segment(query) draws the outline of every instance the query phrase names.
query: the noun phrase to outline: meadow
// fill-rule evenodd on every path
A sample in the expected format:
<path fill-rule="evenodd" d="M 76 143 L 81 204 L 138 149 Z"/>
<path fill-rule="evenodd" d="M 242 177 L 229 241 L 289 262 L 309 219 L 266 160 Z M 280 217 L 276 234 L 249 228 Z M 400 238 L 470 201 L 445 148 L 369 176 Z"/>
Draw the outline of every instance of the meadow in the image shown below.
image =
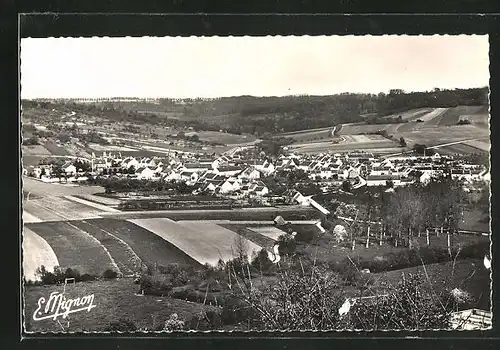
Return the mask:
<path fill-rule="evenodd" d="M 60 323 L 51 319 L 39 321 L 33 321 L 32 316 L 36 309 L 38 300 L 42 297 L 46 298 L 53 292 L 62 292 L 63 287 L 59 285 L 37 286 L 26 286 L 24 290 L 24 303 L 25 307 L 24 326 L 27 332 L 77 332 L 88 331 L 101 332 L 106 330 L 110 323 L 122 320 L 129 320 L 135 323 L 138 328 L 147 329 L 151 331 L 161 329 L 168 318 L 174 313 L 178 314 L 179 318 L 183 320 L 189 320 L 199 315 L 202 311 L 217 310 L 217 308 L 187 301 L 165 297 L 143 295 L 139 293 L 140 287 L 134 283 L 132 278 L 107 281 L 82 282 L 67 285 L 65 290 L 66 298 L 74 298 L 94 294 L 94 303 L 96 307 L 89 312 L 80 312 L 72 314 L 65 320 L 60 319 Z"/>
<path fill-rule="evenodd" d="M 185 222 L 175 222 L 171 220 L 162 218 L 156 219 L 147 219 L 131 220 L 129 221 L 152 232 L 180 249 L 202 265 L 207 264 L 216 265 L 220 259 L 226 261 L 235 258 L 236 251 L 235 244 L 236 233 L 214 224 L 207 223 Z M 247 240 L 248 251 L 249 257 L 253 251 L 258 251 L 262 248 Z"/>
<path fill-rule="evenodd" d="M 26 226 L 23 230 L 23 276 L 25 276 L 27 280 L 36 280 L 36 271 L 41 265 L 45 266 L 47 270 L 52 270 L 55 266 L 59 266 L 59 262 L 56 255 L 50 245 L 44 239 L 28 228 Z"/>
<path fill-rule="evenodd" d="M 154 264 L 167 265 L 171 263 L 176 263 L 196 266 L 200 266 L 198 262 L 172 243 L 154 233 L 148 229 L 129 221 L 124 220 L 108 219 L 104 219 L 86 220 L 92 225 L 102 229 L 105 233 L 109 233 L 117 237 L 127 244 L 134 253 L 146 264 Z"/>
<path fill-rule="evenodd" d="M 53 250 L 62 268 L 70 268 L 78 270 L 82 274 L 101 275 L 105 270 L 109 269 L 116 270 L 114 262 L 99 242 L 87 233 L 68 222 L 44 222 L 42 223 L 36 223 L 26 224 L 27 228 L 33 231 L 45 240 Z"/>

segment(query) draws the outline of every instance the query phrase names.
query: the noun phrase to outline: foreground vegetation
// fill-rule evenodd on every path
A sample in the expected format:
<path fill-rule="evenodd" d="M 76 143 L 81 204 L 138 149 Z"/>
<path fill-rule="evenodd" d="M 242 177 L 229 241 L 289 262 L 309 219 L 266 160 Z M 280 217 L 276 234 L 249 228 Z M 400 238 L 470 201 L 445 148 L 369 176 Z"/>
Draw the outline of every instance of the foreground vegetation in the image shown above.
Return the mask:
<path fill-rule="evenodd" d="M 477 293 L 486 294 L 484 277 L 488 275 L 478 260 L 450 263 L 447 267 L 428 265 L 424 269 L 407 271 L 398 275 L 386 276 L 359 273 L 359 279 L 356 285 L 346 284 L 342 275 L 325 265 L 302 259 L 289 257 L 276 265 L 266 263 L 265 255 L 261 254 L 250 264 L 246 264 L 237 258 L 230 262 L 198 270 L 177 265 L 149 267 L 133 284 L 133 279 L 124 279 L 68 284 L 65 288 L 68 295 L 84 295 L 95 292 L 98 307 L 88 314 L 73 314 L 67 322 L 58 323 L 51 320 L 35 323 L 30 320 L 26 321 L 28 330 L 73 331 L 84 330 L 133 331 L 142 330 L 155 331 L 224 329 L 229 330 L 306 330 L 349 329 L 371 330 L 410 329 L 420 330 L 449 328 L 449 315 L 456 310 L 474 306 L 478 298 Z M 25 291 L 26 315 L 30 315 L 34 310 L 38 298 L 63 288 L 56 286 L 27 286 Z M 463 282 L 469 278 L 469 286 L 464 290 Z M 439 283 L 433 283 L 438 270 Z M 479 292 L 477 284 L 476 278 L 481 278 Z M 460 275 L 460 282 L 453 274 Z"/>

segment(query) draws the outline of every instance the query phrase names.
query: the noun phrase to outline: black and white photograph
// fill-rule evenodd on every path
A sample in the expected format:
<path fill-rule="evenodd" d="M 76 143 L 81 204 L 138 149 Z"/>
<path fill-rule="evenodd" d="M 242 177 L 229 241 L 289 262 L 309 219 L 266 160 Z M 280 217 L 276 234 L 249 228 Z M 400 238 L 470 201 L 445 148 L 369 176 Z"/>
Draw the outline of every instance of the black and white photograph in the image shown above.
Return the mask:
<path fill-rule="evenodd" d="M 25 334 L 80 333 L 282 331 L 372 331 L 479 330 L 492 328 L 490 174 L 489 44 L 487 35 L 357 35 L 303 36 L 75 37 L 20 38 L 20 78 L 22 190 L 22 321 Z"/>

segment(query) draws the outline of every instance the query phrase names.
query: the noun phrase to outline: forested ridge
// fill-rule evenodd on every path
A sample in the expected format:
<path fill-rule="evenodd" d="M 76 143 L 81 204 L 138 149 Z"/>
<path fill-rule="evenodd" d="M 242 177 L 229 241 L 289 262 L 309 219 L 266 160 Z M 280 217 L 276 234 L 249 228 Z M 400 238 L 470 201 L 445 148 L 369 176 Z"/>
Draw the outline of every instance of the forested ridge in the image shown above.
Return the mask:
<path fill-rule="evenodd" d="M 389 93 L 369 94 L 360 94 L 346 93 L 328 96 L 311 96 L 307 95 L 276 97 L 258 97 L 248 96 L 226 97 L 211 99 L 163 99 L 153 102 L 143 100 L 131 101 L 101 100 L 89 103 L 76 103 L 70 100 L 23 101 L 23 107 L 63 108 L 116 121 L 162 124 L 172 126 L 191 126 L 199 130 L 223 130 L 235 133 L 255 133 L 261 135 L 267 133 L 287 132 L 315 128 L 334 126 L 339 124 L 364 121 L 362 115 L 369 114 L 382 117 L 417 108 L 455 107 L 460 105 L 477 106 L 488 106 L 488 87 L 482 88 L 445 90 L 437 89 L 426 92 L 405 92 L 399 89 L 392 89 Z"/>

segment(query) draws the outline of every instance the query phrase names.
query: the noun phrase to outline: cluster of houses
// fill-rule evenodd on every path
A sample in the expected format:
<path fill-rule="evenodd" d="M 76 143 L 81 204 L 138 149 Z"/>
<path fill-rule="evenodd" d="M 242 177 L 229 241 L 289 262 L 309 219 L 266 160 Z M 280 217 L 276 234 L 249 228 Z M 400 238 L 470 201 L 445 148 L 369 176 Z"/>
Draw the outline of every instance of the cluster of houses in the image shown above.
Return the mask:
<path fill-rule="evenodd" d="M 281 155 L 274 161 L 254 152 L 243 151 L 219 156 L 205 156 L 186 154 L 164 157 L 122 157 L 118 154 L 103 154 L 90 160 L 80 160 L 91 163 L 92 174 L 125 176 L 140 179 L 173 181 L 182 181 L 198 187 L 199 191 L 242 196 L 264 196 L 270 192 L 261 179 L 279 173 L 302 171 L 309 179 L 321 184 L 340 185 L 347 180 L 355 187 L 390 185 L 396 187 L 418 182 L 425 182 L 442 173 L 449 172 L 453 178 L 473 182 L 488 179 L 489 174 L 484 167 L 463 162 L 438 154 L 428 157 L 404 157 L 383 159 L 368 153 L 353 152 L 344 154 L 329 154 L 309 155 L 293 154 Z M 74 161 L 69 161 L 62 166 L 63 172 L 70 176 L 76 176 L 81 169 L 77 169 Z M 29 171 L 36 177 L 40 177 L 42 172 L 47 176 L 51 173 L 52 165 L 38 167 Z"/>

